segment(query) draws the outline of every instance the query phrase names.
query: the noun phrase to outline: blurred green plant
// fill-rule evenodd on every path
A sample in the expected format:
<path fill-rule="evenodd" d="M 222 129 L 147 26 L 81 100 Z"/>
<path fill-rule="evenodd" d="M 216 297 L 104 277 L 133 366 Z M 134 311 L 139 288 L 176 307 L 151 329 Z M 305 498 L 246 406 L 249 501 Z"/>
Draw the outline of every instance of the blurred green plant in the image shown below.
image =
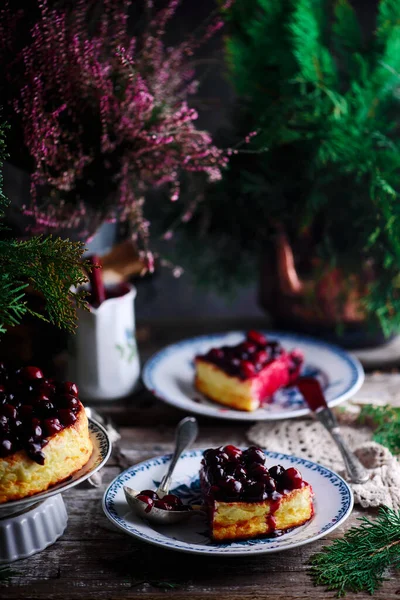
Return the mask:
<path fill-rule="evenodd" d="M 234 135 L 240 140 L 249 131 L 258 131 L 248 148 L 256 153 L 241 152 L 232 156 L 223 180 L 207 193 L 191 226 L 182 231 L 181 252 L 183 264 L 190 264 L 202 281 L 223 288 L 256 273 L 257 260 L 267 241 L 274 235 L 276 222 L 284 227 L 292 243 L 298 245 L 305 232 L 313 239 L 315 253 L 324 265 L 341 268 L 345 274 L 360 273 L 362 262 L 369 259 L 377 276 L 371 282 L 364 303 L 371 320 L 377 319 L 386 334 L 400 328 L 400 127 L 400 4 L 395 0 L 379 1 L 375 31 L 370 36 L 362 30 L 355 11 L 348 0 L 240 0 L 236 0 L 224 16 L 227 28 L 225 43 L 228 74 L 238 97 L 238 105 L 233 116 Z"/>

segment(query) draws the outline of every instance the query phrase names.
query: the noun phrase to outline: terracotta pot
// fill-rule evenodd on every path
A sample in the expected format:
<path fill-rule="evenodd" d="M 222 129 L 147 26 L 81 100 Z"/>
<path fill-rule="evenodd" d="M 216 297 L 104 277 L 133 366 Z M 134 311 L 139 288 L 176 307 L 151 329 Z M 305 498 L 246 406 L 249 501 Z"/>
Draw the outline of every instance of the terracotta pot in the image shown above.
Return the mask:
<path fill-rule="evenodd" d="M 272 318 L 277 328 L 295 331 L 324 338 L 350 348 L 378 345 L 387 341 L 377 326 L 371 328 L 362 302 L 374 277 L 372 265 L 367 262 L 360 266 L 359 272 L 346 276 L 340 269 L 324 265 L 309 248 L 300 256 L 296 256 L 284 230 L 280 228 L 262 260 L 259 293 L 259 302 Z"/>

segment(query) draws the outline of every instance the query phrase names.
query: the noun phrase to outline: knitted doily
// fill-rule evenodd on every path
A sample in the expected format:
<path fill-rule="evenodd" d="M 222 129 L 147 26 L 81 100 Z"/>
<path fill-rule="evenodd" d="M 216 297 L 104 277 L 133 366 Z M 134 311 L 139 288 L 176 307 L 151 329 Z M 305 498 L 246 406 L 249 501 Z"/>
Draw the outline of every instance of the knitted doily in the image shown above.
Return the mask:
<path fill-rule="evenodd" d="M 306 458 L 326 466 L 337 472 L 343 477 L 347 479 L 343 461 L 339 451 L 329 434 L 319 422 L 311 419 L 287 420 L 271 423 L 259 423 L 253 426 L 247 433 L 248 440 L 253 443 L 272 451 L 295 455 Z M 350 484 L 354 494 L 355 502 L 364 507 L 374 507 L 385 505 L 396 510 L 400 508 L 400 464 L 387 448 L 371 440 L 371 429 L 364 427 L 353 427 L 342 424 L 341 429 L 344 438 L 363 464 L 370 472 L 370 479 L 364 484 Z"/>

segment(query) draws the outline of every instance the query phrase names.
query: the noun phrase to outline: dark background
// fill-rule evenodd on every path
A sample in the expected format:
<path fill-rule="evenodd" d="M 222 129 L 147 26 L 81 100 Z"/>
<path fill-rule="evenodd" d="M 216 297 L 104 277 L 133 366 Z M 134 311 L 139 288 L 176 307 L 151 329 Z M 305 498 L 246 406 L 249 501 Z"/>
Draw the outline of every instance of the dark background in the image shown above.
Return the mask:
<path fill-rule="evenodd" d="M 174 278 L 170 269 L 162 268 L 154 276 L 138 282 L 138 294 L 136 302 L 137 320 L 153 320 L 213 317 L 217 318 L 244 317 L 261 317 L 263 313 L 257 302 L 257 282 L 250 286 L 239 287 L 233 296 L 221 296 L 194 285 L 190 272 L 186 271 L 180 278 Z M 197 96 L 192 99 L 191 104 L 199 111 L 198 127 L 207 129 L 213 134 L 228 123 L 234 95 L 224 73 L 223 54 L 223 31 L 221 31 L 194 56 L 201 85 Z M 214 0 L 183 0 L 170 25 L 167 35 L 168 42 L 177 43 L 183 39 L 186 34 L 194 31 L 217 6 Z M 13 204 L 15 212 L 29 188 L 29 181 L 9 166 L 5 171 L 5 190 Z M 352 4 L 357 10 L 366 35 L 374 29 L 376 0 L 353 0 Z M 114 234 L 113 226 L 106 226 L 100 240 L 95 240 L 89 247 L 91 251 L 105 251 L 110 244 Z M 141 0 L 133 0 L 132 12 L 140 14 Z M 131 18 L 132 33 L 138 24 L 137 18 Z M 155 4 L 160 7 L 166 4 L 165 0 L 161 0 Z"/>

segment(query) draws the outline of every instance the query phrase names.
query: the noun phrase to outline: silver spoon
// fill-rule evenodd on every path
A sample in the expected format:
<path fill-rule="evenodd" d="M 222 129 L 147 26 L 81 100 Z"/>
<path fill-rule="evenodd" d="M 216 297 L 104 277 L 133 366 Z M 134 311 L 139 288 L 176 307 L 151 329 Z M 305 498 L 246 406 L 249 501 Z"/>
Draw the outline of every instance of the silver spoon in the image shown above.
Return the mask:
<path fill-rule="evenodd" d="M 170 511 L 154 507 L 149 510 L 147 504 L 136 497 L 141 493 L 124 485 L 124 491 L 127 502 L 130 508 L 139 516 L 157 524 L 168 525 L 180 522 L 194 516 L 204 513 L 203 507 L 199 505 L 192 506 L 192 510 L 174 511 Z M 185 417 L 177 426 L 176 434 L 175 449 L 168 469 L 161 481 L 156 491 L 157 494 L 160 499 L 169 493 L 173 472 L 180 457 L 184 450 L 193 443 L 197 436 L 198 432 L 198 427 L 196 419 L 192 417 Z"/>

